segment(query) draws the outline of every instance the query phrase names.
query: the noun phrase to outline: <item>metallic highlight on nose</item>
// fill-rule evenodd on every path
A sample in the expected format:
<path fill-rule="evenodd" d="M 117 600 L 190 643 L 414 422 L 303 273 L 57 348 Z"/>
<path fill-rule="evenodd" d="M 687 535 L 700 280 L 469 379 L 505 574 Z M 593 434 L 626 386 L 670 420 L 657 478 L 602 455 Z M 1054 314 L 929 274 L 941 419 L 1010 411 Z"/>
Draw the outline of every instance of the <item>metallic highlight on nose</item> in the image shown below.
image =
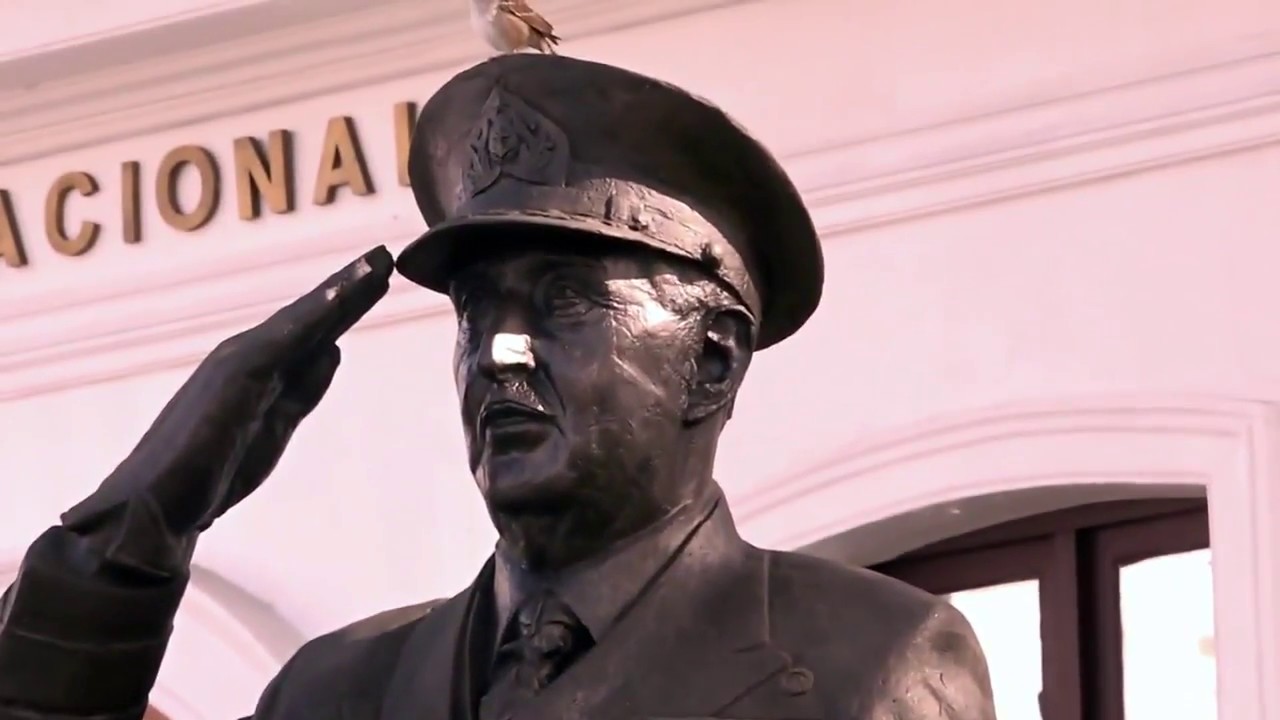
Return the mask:
<path fill-rule="evenodd" d="M 535 361 L 533 356 L 531 339 L 528 335 L 511 333 L 498 333 L 493 336 L 491 347 L 492 360 L 495 366 L 500 367 L 522 366 L 528 369 L 534 369 Z"/>

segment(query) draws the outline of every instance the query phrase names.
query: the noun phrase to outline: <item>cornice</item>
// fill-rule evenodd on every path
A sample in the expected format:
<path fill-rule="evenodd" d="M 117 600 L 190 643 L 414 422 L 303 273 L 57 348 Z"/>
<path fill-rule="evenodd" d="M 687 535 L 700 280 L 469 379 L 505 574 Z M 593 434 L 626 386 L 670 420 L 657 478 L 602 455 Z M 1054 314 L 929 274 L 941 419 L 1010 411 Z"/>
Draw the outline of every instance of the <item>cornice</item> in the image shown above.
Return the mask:
<path fill-rule="evenodd" d="M 436 10 L 445 4 L 399 3 L 370 5 L 362 9 L 153 60 L 111 68 L 0 95 L 5 111 L 0 116 L 0 166 L 289 102 L 464 65 L 482 58 L 484 49 L 475 38 L 462 3 L 452 3 L 448 12 Z M 544 10 L 577 39 L 737 4 L 745 0 L 646 0 L 642 2 L 581 3 L 570 0 L 546 0 Z"/>
<path fill-rule="evenodd" d="M 825 242 L 832 243 L 871 228 L 1280 142 L 1280 52 L 1269 52 L 1049 101 L 871 139 L 854 139 L 782 158 L 804 195 Z M 385 243 L 395 251 L 422 230 L 417 218 L 374 217 L 366 226 L 322 233 L 307 232 L 317 224 L 300 221 L 298 235 L 280 238 L 269 250 L 198 267 L 176 270 L 153 282 L 123 277 L 43 297 L 26 297 L 0 311 L 0 377 L 0 402 L 190 364 L 203 355 L 218 339 L 262 317 L 373 244 Z M 397 283 L 389 296 L 355 332 L 447 313 L 443 299 Z"/>
<path fill-rule="evenodd" d="M 793 175 L 811 179 L 804 189 L 827 238 L 929 215 L 1253 148 L 1280 141 L 1280 47 L 1258 54 L 1203 65 L 1147 79 L 885 136 L 825 147 L 791 158 L 788 167 Z"/>

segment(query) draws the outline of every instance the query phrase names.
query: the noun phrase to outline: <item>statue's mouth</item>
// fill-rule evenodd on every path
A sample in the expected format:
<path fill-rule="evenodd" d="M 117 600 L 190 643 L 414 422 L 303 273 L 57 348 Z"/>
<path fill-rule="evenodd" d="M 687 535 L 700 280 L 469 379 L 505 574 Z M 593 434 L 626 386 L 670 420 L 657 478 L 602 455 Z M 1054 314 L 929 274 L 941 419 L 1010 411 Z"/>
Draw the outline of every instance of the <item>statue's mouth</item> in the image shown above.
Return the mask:
<path fill-rule="evenodd" d="M 478 431 L 482 434 L 489 431 L 494 431 L 522 426 L 531 423 L 545 423 L 551 421 L 551 416 L 543 410 L 524 403 L 508 399 L 502 399 L 489 402 L 482 408 L 478 420 Z"/>

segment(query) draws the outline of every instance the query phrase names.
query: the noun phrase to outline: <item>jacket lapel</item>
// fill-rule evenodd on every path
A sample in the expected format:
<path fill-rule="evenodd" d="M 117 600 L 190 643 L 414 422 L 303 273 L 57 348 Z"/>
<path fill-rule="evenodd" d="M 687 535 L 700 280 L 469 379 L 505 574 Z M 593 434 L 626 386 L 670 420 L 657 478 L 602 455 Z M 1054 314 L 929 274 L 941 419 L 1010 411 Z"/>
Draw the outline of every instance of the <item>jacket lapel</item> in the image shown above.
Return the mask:
<path fill-rule="evenodd" d="M 790 664 L 787 656 L 769 644 L 767 556 L 739 539 L 727 508 L 722 500 L 679 552 L 671 566 L 602 639 L 517 716 L 516 720 L 610 720 L 625 718 L 711 716 Z"/>
<path fill-rule="evenodd" d="M 382 708 L 381 720 L 474 720 L 476 703 L 485 683 L 492 650 L 492 595 L 493 561 L 491 557 L 469 588 L 441 605 L 421 620 L 407 641 L 390 682 Z"/>

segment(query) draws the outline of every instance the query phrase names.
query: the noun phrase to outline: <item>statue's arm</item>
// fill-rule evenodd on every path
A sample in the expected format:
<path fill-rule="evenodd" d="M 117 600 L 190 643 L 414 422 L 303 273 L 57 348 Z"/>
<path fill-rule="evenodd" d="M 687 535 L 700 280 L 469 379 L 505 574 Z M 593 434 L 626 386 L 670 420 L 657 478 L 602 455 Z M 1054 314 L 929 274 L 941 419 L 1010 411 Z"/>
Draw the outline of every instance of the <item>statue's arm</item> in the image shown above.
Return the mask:
<path fill-rule="evenodd" d="M 189 575 L 190 561 L 198 535 L 267 480 L 299 423 L 315 408 L 327 390 L 341 359 L 336 341 L 386 294 L 394 262 L 386 249 L 379 246 L 258 325 L 223 342 L 200 365 L 168 403 L 135 448 L 93 493 L 62 516 L 62 525 L 48 530 L 30 547 L 14 583 L 0 599 L 0 720 L 137 720 L 143 716 Z"/>
<path fill-rule="evenodd" d="M 872 717 L 876 720 L 996 720 L 991 685 L 987 663 L 971 626 L 961 613 L 948 604 L 940 602 L 907 642 L 902 645 L 886 669 L 885 691 Z"/>
<path fill-rule="evenodd" d="M 125 533 L 122 527 L 102 526 L 97 535 L 84 536 L 64 527 L 51 527 L 30 546 L 14 582 L 0 598 L 0 720 L 60 720 L 72 718 L 111 720 L 136 720 L 142 717 L 170 635 L 172 623 L 188 580 L 185 562 L 165 576 L 136 570 L 106 561 L 100 548 L 103 539 L 119 539 Z"/>

